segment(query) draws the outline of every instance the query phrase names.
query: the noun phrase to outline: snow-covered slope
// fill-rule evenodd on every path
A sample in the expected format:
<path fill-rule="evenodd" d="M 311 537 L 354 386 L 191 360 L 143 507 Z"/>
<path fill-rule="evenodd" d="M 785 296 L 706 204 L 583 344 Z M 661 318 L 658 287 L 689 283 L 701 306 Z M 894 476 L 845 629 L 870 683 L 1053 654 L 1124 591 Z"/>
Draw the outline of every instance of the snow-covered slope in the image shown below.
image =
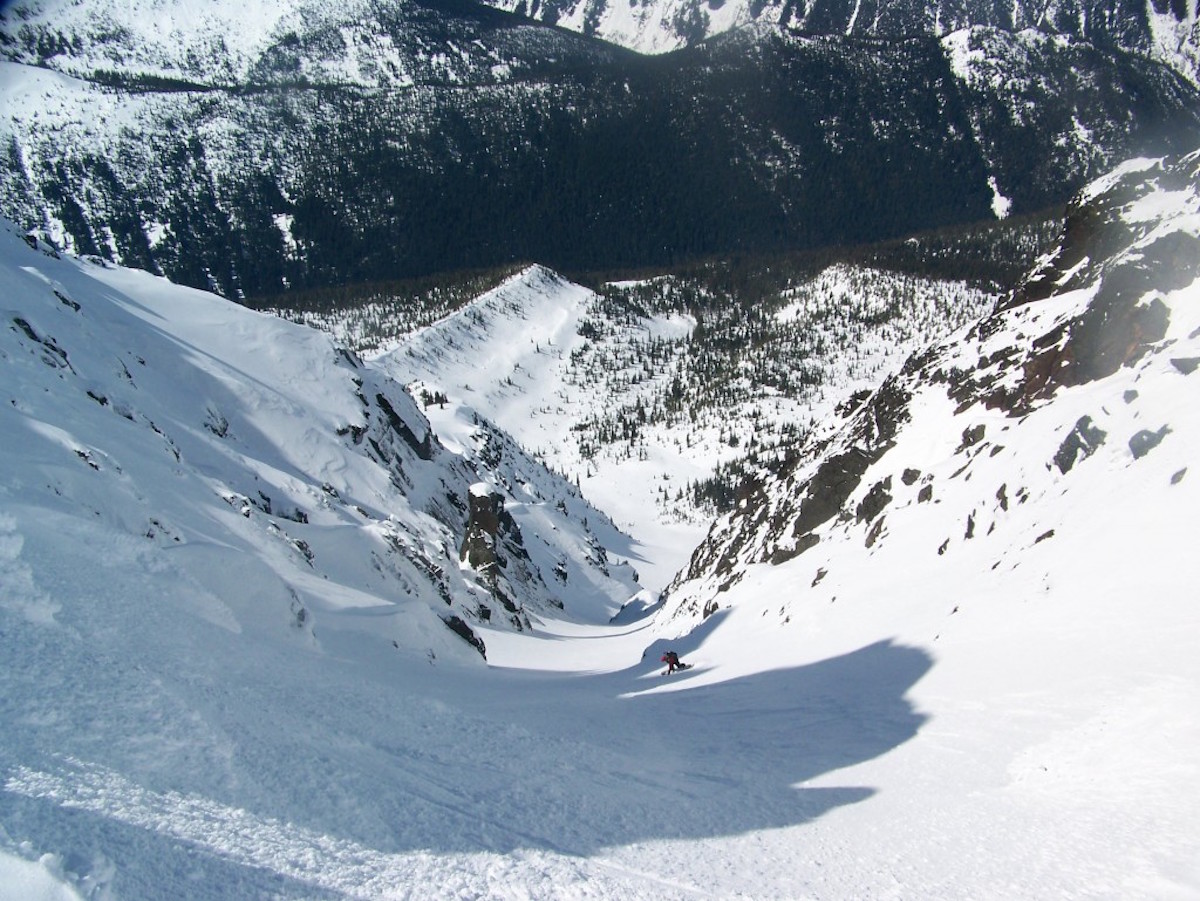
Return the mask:
<path fill-rule="evenodd" d="M 233 81 L 243 76 L 273 38 L 314 20 L 321 12 L 316 4 L 282 4 L 268 0 L 211 0 L 203 5 L 153 4 L 115 0 L 90 0 L 86 3 L 64 3 L 57 0 L 37 0 L 12 7 L 13 22 L 7 31 L 9 42 L 20 44 L 44 22 L 53 22 L 58 36 L 73 52 L 72 74 L 89 76 L 97 70 L 128 69 L 161 76 L 187 77 L 206 82 Z M 53 40 L 31 41 L 39 53 L 54 54 L 60 51 Z"/>
<path fill-rule="evenodd" d="M 999 897 L 1190 898 L 1200 894 L 1199 629 L 1192 602 L 1198 432 L 1200 159 L 1136 162 L 1092 188 L 1072 214 L 1064 250 L 993 316 L 915 359 L 826 442 L 824 452 L 719 524 L 658 618 L 602 626 L 543 615 L 533 632 L 481 624 L 489 668 L 435 618 L 444 601 L 424 596 L 414 556 L 381 552 L 388 529 L 408 549 L 447 539 L 445 523 L 419 506 L 453 482 L 475 500 L 468 463 L 516 452 L 487 426 L 446 428 L 448 447 L 423 440 L 425 421 L 381 371 L 344 359 L 327 339 L 138 274 L 48 257 L 8 236 L 0 247 L 5 315 L 0 565 L 0 897 L 170 898 L 934 898 Z M 525 463 L 493 475 L 530 547 L 536 545 L 519 509 L 556 510 L 519 492 L 553 483 Z M 466 615 L 480 577 L 454 568 L 451 609 Z M 671 645 L 696 667 L 668 680 L 659 676 L 658 656 Z M 426 624 L 436 661 L 391 647 Z M 598 591 L 572 570 L 562 590 L 567 612 Z M 407 606 L 373 587 L 402 577 L 418 596 Z"/>
<path fill-rule="evenodd" d="M 491 420 L 551 468 L 578 484 L 585 495 L 638 539 L 641 547 L 633 549 L 639 571 L 652 587 L 662 587 L 683 563 L 684 555 L 703 535 L 696 525 L 662 523 L 653 513 L 654 482 L 667 473 L 680 479 L 709 475 L 712 460 L 689 460 L 683 452 L 657 446 L 640 461 L 599 460 L 582 449 L 575 433 L 583 420 L 617 401 L 630 402 L 630 394 L 615 392 L 611 381 L 639 379 L 668 381 L 671 370 L 646 373 L 639 348 L 655 340 L 683 339 L 695 323 L 681 315 L 612 321 L 599 310 L 600 297 L 540 266 L 524 271 L 451 316 L 400 341 L 398 347 L 376 359 L 376 365 L 418 394 L 442 395 L 446 402 L 426 409 L 439 434 L 448 438 L 474 426 L 481 417 Z M 584 323 L 602 320 L 611 331 L 602 339 Z M 588 367 L 596 357 L 604 357 L 608 364 Z"/>
<path fill-rule="evenodd" d="M 366 88 L 399 89 L 430 81 L 466 83 L 489 79 L 502 81 L 531 67 L 525 52 L 552 54 L 580 44 L 573 36 L 494 14 L 493 10 L 474 11 L 471 5 L 431 7 L 399 0 L 343 0 L 335 5 L 311 0 L 211 0 L 202 5 L 156 0 L 23 0 L 0 7 L 4 55 L 90 80 L 99 73 L 140 83 L 143 88 L 212 89 L 265 80 L 297 87 L 312 83 L 351 85 Z"/>
<path fill-rule="evenodd" d="M 8 227 L 3 234 L 5 419 L 6 524 L 18 551 L 69 537 L 74 557 L 96 555 L 95 567 L 115 570 L 112 590 L 130 590 L 150 572 L 172 572 L 178 580 L 174 602 L 234 631 L 256 628 L 319 650 L 344 630 L 369 632 L 371 641 L 441 654 L 462 644 L 441 622 L 470 637 L 470 626 L 493 618 L 525 629 L 540 612 L 560 609 L 563 583 L 571 578 L 574 604 L 566 616 L 603 621 L 638 589 L 629 574 L 608 574 L 598 538 L 580 523 L 589 514 L 599 532 L 620 542 L 621 536 L 564 481 L 546 474 L 497 433 L 474 432 L 465 439 L 492 451 L 472 464 L 442 446 L 405 390 L 335 346 L 327 336 L 140 273 L 59 258 L 28 246 Z M 27 597 L 10 593 L 7 602 L 35 617 L 47 616 L 36 591 Z"/>
<path fill-rule="evenodd" d="M 955 0 L 809 0 L 802 4 L 772 0 L 628 0 L 488 0 L 494 5 L 646 53 L 660 53 L 675 50 L 735 29 L 791 29 L 802 33 L 883 38 L 909 37 L 918 33 L 940 38 L 977 26 L 1013 32 L 1036 30 L 1066 38 L 1082 39 L 1102 47 L 1118 47 L 1161 59 L 1195 82 L 1200 61 L 1200 28 L 1194 3 L 1141 3 L 1136 0 L 1084 0 L 1080 2 L 1037 2 L 1018 0 L 1008 4 Z"/>
<path fill-rule="evenodd" d="M 1200 623 L 1194 612 L 1194 587 L 1200 575 L 1193 521 L 1200 499 L 1194 456 L 1200 441 L 1200 153 L 1181 160 L 1137 160 L 1089 187 L 1070 211 L 1063 247 L 991 316 L 910 360 L 793 472 L 762 488 L 713 529 L 663 609 L 685 647 L 711 667 L 691 680 L 697 691 L 774 666 L 811 665 L 844 654 L 908 652 L 926 660 L 930 670 L 908 696 L 925 721 L 918 738 L 885 759 L 804 784 L 811 791 L 854 784 L 882 787 L 860 822 L 871 830 L 870 848 L 854 848 L 860 867 L 892 873 L 905 897 L 1007 896 L 1194 897 L 1200 889 L 1200 757 Z M 832 699 L 803 695 L 803 716 L 846 714 Z M 892 726 L 855 710 L 864 734 Z M 888 678 L 883 670 L 854 678 Z"/>
<path fill-rule="evenodd" d="M 693 336 L 696 317 L 667 303 L 656 313 L 639 307 L 633 298 L 671 289 L 670 278 L 611 286 L 604 297 L 539 266 L 531 267 L 437 323 L 389 342 L 393 347 L 372 361 L 419 397 L 440 399 L 424 408 L 441 440 L 469 449 L 471 442 L 453 436 L 491 420 L 552 470 L 564 475 L 636 540 L 632 556 L 645 585 L 660 589 L 675 575 L 708 526 L 709 511 L 696 507 L 686 488 L 745 455 L 750 441 L 773 445 L 784 431 L 825 419 L 848 394 L 867 387 L 935 333 L 976 317 L 994 297 L 962 283 L 910 277 L 836 264 L 791 285 L 774 303 L 773 324 L 750 341 L 735 309 L 728 330 L 711 311 L 706 326 L 716 345 L 745 343 L 722 374 L 712 371 L 716 349 Z M 792 374 L 788 391 L 778 387 L 785 372 Z"/>

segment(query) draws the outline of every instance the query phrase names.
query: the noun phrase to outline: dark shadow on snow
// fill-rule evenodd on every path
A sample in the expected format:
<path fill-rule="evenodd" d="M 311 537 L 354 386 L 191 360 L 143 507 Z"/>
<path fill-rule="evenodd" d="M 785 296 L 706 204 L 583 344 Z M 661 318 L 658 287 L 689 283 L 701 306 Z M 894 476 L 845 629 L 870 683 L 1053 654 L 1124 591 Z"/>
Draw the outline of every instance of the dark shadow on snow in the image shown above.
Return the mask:
<path fill-rule="evenodd" d="M 307 842 L 318 835 L 303 876 L 280 875 L 261 857 L 255 828 L 241 834 L 215 822 L 213 843 L 207 844 L 0 791 L 0 811 L 19 833 L 58 849 L 76 847 L 82 819 L 110 858 L 126 847 L 113 887 L 124 897 L 148 897 L 159 879 L 191 898 L 218 897 L 231 887 L 247 894 L 323 897 L 332 886 L 319 875 L 360 860 L 363 874 L 404 852 L 463 853 L 538 849 L 579 856 L 654 839 L 707 839 L 802 824 L 870 797 L 877 789 L 838 772 L 887 753 L 911 739 L 926 720 L 904 696 L 931 668 L 932 658 L 923 650 L 883 640 L 838 657 L 701 686 L 692 677 L 706 668 L 700 651 L 695 671 L 660 678 L 662 641 L 653 643 L 643 660 L 622 672 L 580 676 L 514 670 L 470 671 L 412 666 L 394 690 L 356 684 L 350 668 L 335 676 L 329 671 L 294 695 L 307 727 L 283 738 L 252 714 L 258 705 L 237 705 L 221 723 L 237 744 L 229 764 L 243 788 L 224 802 Z M 719 620 L 713 616 L 697 634 L 670 644 L 686 659 Z M 340 858 L 325 846 L 352 845 Z"/>
<path fill-rule="evenodd" d="M 502 763 L 486 752 L 486 739 L 476 763 L 460 762 L 493 774 L 482 787 L 472 776 L 471 801 L 460 810 L 465 830 L 440 829 L 424 838 L 438 851 L 510 851 L 516 848 L 539 848 L 580 855 L 647 840 L 711 838 L 800 824 L 875 794 L 875 788 L 832 777 L 816 788 L 805 783 L 885 754 L 912 738 L 926 720 L 904 696 L 930 669 L 933 659 L 923 650 L 883 640 L 844 655 L 797 667 L 782 668 L 710 685 L 689 686 L 693 676 L 706 670 L 701 658 L 693 670 L 662 678 L 661 651 L 670 644 L 685 660 L 719 620 L 714 616 L 697 633 L 673 642 L 655 642 L 636 666 L 618 673 L 567 677 L 511 671 L 479 687 L 474 710 L 508 732 Z M 431 847 L 413 839 L 410 847 Z"/>
<path fill-rule="evenodd" d="M 834 658 L 799 667 L 779 669 L 716 684 L 690 687 L 692 679 L 706 670 L 702 660 L 690 671 L 638 681 L 629 702 L 642 720 L 655 725 L 658 753 L 648 756 L 650 775 L 668 771 L 674 779 L 643 779 L 641 804 L 648 810 L 671 811 L 647 832 L 673 838 L 702 838 L 799 824 L 816 818 L 837 807 L 862 801 L 876 792 L 872 787 L 827 778 L 820 788 L 805 785 L 809 781 L 883 755 L 912 738 L 927 719 L 903 695 L 931 669 L 933 659 L 923 650 L 882 641 Z M 690 636 L 682 641 L 653 643 L 638 671 L 661 672 L 661 648 L 673 647 L 686 663 L 693 652 Z M 600 845 L 623 844 L 630 839 L 598 829 Z M 671 692 L 657 691 L 670 680 Z"/>
<path fill-rule="evenodd" d="M 643 652 L 640 666 L 634 667 L 635 671 L 652 671 L 656 665 L 660 665 L 661 657 L 666 650 L 673 650 L 679 655 L 681 662 L 689 663 L 688 657 L 700 648 L 717 627 L 728 616 L 728 610 L 721 609 L 709 616 L 699 625 L 686 635 L 676 639 L 656 639 Z"/>
<path fill-rule="evenodd" d="M 664 602 L 661 597 L 655 596 L 649 591 L 641 591 L 627 602 L 609 620 L 609 625 L 630 625 L 640 622 L 646 621 L 663 606 Z"/>

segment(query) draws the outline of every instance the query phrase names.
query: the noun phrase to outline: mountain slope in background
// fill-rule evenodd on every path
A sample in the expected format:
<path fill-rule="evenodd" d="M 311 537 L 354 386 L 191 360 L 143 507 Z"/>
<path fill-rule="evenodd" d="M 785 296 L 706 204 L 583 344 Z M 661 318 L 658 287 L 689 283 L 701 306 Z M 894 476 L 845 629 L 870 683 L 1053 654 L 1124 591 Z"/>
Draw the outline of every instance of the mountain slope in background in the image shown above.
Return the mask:
<path fill-rule="evenodd" d="M 608 286 L 599 295 L 538 266 L 531 268 L 428 327 L 388 340 L 373 363 L 420 396 L 440 399 L 425 410 L 443 441 L 461 426 L 492 420 L 550 469 L 563 474 L 641 543 L 638 567 L 650 588 L 662 588 L 676 572 L 712 516 L 712 506 L 697 502 L 690 487 L 750 453 L 775 448 L 825 418 L 848 394 L 868 387 L 927 339 L 977 317 L 996 295 L 961 281 L 911 277 L 864 267 L 830 265 L 755 303 L 755 318 L 734 301 L 713 299 L 711 306 L 689 307 L 682 299 L 691 286 L 684 278 L 668 277 Z M 356 318 L 315 318 L 336 333 L 346 334 Z M 501 377 L 490 383 L 480 378 L 481 370 Z M 729 302 L 729 315 L 713 311 Z"/>
<path fill-rule="evenodd" d="M 616 48 L 500 14 L 468 2 L 407 3 L 348 0 L 333 7 L 310 0 L 287 2 L 217 0 L 201 8 L 177 3 L 146 3 L 103 0 L 82 4 L 52 0 L 31 0 L 6 5 L 3 43 L 7 56 L 45 65 L 81 80 L 108 73 L 116 83 L 130 78 L 132 87 L 177 89 L 210 87 L 336 85 L 383 89 L 410 88 L 423 84 L 453 84 L 475 87 L 521 79 L 552 68 L 558 58 L 598 63 L 626 56 Z"/>
<path fill-rule="evenodd" d="M 652 566 L 650 588 L 662 588 L 682 563 L 680 551 L 699 540 L 694 528 L 664 529 L 653 513 L 653 480 L 687 475 L 688 465 L 682 456 L 655 448 L 654 462 L 608 466 L 592 459 L 579 433 L 585 420 L 630 397 L 613 383 L 669 381 L 673 371 L 661 361 L 649 364 L 648 348 L 676 346 L 687 339 L 695 321 L 680 313 L 655 316 L 614 315 L 596 294 L 541 267 L 533 267 L 432 326 L 398 340 L 394 349 L 375 358 L 375 365 L 417 393 L 442 397 L 446 401 L 426 410 L 440 435 L 452 435 L 486 415 L 548 467 L 564 475 L 641 542 L 639 573 Z M 699 460 L 690 475 L 710 473 Z M 494 379 L 480 378 L 481 372 L 494 374 Z"/>
<path fill-rule="evenodd" d="M 984 28 L 1015 32 L 1030 30 L 1083 40 L 1100 47 L 1115 47 L 1159 59 L 1195 82 L 1200 60 L 1200 35 L 1195 2 L 1133 2 L 1129 0 L 1093 0 L 1043 3 L 1020 0 L 1006 4 L 960 0 L 903 0 L 899 2 L 872 0 L 722 0 L 635 0 L 629 3 L 606 0 L 496 0 L 491 4 L 646 53 L 659 53 L 685 47 L 732 29 L 748 27 L 785 28 L 812 34 L 891 38 L 924 34 L 940 38 L 965 29 Z"/>
<path fill-rule="evenodd" d="M 110 259 L 234 298 L 257 298 L 309 287 L 367 283 L 406 276 L 535 261 L 565 272 L 668 265 L 709 255 L 857 243 L 1060 205 L 1086 180 L 1128 155 L 1185 151 L 1200 141 L 1200 90 L 1149 57 L 1068 37 L 984 30 L 886 40 L 778 32 L 731 34 L 684 53 L 649 58 L 483 7 L 396 2 L 321 9 L 300 1 L 273 12 L 248 3 L 217 33 L 182 7 L 125 5 L 110 28 L 104 5 L 16 4 L 4 11 L 0 92 L 6 113 L 0 147 L 0 212 L 77 253 Z"/>
<path fill-rule="evenodd" d="M 663 612 L 696 658 L 715 661 L 714 680 L 757 668 L 757 659 L 820 659 L 883 639 L 926 650 L 937 663 L 910 696 L 931 721 L 912 749 L 914 795 L 938 796 L 932 783 L 953 784 L 969 804 L 916 803 L 871 833 L 891 861 L 922 860 L 931 872 L 965 858 L 982 887 L 1013 877 L 1003 893 L 1039 895 L 1065 858 L 1081 870 L 1074 885 L 1103 896 L 1165 897 L 1197 890 L 1196 761 L 1192 749 L 1200 735 L 1200 667 L 1193 652 L 1198 635 L 1191 589 L 1200 573 L 1191 546 L 1198 493 L 1193 454 L 1200 436 L 1195 380 L 1200 366 L 1200 154 L 1179 159 L 1133 161 L 1088 188 L 1070 209 L 1061 250 L 982 322 L 912 358 L 788 474 L 764 484 L 717 524 L 672 589 Z M 992 837 L 1001 823 L 1029 825 L 1029 834 L 996 846 Z M 874 769 L 860 768 L 815 786 L 870 782 Z M 906 894 L 944 896 L 933 878 L 908 885 Z M 749 645 L 756 661 L 733 656 Z"/>
<path fill-rule="evenodd" d="M 858 538 L 869 554 L 888 544 L 893 515 L 938 520 L 960 515 L 963 528 L 950 528 L 937 556 L 946 554 L 964 538 L 985 546 L 1008 512 L 1036 496 L 1060 492 L 1077 477 L 1076 464 L 1099 452 L 1108 465 L 1078 466 L 1078 472 L 1129 471 L 1176 430 L 1164 410 L 1142 404 L 1171 403 L 1196 367 L 1193 292 L 1199 258 L 1195 232 L 1197 158 L 1193 155 L 1176 162 L 1137 161 L 1089 187 L 1069 212 L 1062 247 L 976 327 L 913 358 L 863 402 L 834 434 L 814 438 L 811 452 L 775 483 L 760 485 L 755 496 L 715 527 L 683 578 L 692 597 L 675 605 L 695 615 L 739 579 L 748 565 L 820 556 L 827 536 Z M 919 447 L 944 456 L 950 476 L 903 462 L 903 448 L 910 433 Z M 970 481 L 977 486 L 957 494 L 979 494 L 965 511 L 934 502 L 942 482 Z M 1187 464 L 1179 455 L 1170 484 L 1183 485 Z M 991 468 L 1014 479 L 980 478 L 975 472 Z M 1044 465 L 1030 465 L 1034 447 L 1043 447 Z M 1044 432 L 1035 442 L 1029 421 L 1042 421 Z M 1183 451 L 1189 443 L 1181 437 L 1168 445 Z M 1154 389 L 1138 387 L 1146 379 Z"/>

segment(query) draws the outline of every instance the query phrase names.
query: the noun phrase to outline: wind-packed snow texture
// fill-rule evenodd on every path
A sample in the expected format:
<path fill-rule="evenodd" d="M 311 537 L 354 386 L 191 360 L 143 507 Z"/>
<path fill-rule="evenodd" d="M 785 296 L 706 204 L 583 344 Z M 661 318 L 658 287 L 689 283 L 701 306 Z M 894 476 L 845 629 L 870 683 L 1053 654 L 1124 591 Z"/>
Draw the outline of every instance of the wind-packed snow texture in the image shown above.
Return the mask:
<path fill-rule="evenodd" d="M 535 531 L 519 487 L 560 485 L 530 464 L 487 485 L 466 424 L 429 411 L 438 442 L 419 440 L 426 421 L 379 368 L 340 357 L 328 339 L 145 275 L 49 256 L 6 233 L 0 243 L 3 464 L 0 485 L 0 898 L 181 898 L 1193 898 L 1200 895 L 1200 662 L 1197 658 L 1194 450 L 1200 437 L 1200 289 L 1190 254 L 1200 233 L 1197 158 L 1180 167 L 1141 161 L 1088 194 L 1129 228 L 1128 242 L 1047 266 L 1026 297 L 905 367 L 906 414 L 855 490 L 801 552 L 770 515 L 789 503 L 766 485 L 762 519 L 747 507 L 717 526 L 700 556 L 655 617 L 607 622 L 623 579 L 582 579 L 601 568 L 576 561 L 556 593 L 571 621 L 544 605 L 520 631 L 507 621 L 471 622 L 487 646 L 488 665 L 436 617 L 446 603 L 406 569 L 413 600 L 397 600 L 398 575 L 372 571 L 365 545 L 399 569 L 415 556 L 383 557 L 381 536 L 389 527 L 415 544 L 445 542 L 453 532 L 427 503 L 451 481 L 471 500 L 502 491 L 529 549 L 561 532 L 564 552 L 587 534 L 573 517 Z M 1166 326 L 1108 374 L 1060 381 L 1016 415 L 982 398 L 1008 399 L 1032 377 L 1022 362 L 1071 343 L 1054 330 L 1116 292 Z M 383 394 L 417 439 L 371 456 L 339 429 L 366 425 L 359 392 Z M 446 571 L 454 611 L 469 616 L 472 598 L 494 599 L 479 572 Z M 670 646 L 695 668 L 664 679 L 657 659 Z M 496 362 L 479 356 L 474 390 L 495 393 Z M 833 432 L 801 477 L 850 444 Z M 337 491 L 307 491 L 317 476 Z"/>

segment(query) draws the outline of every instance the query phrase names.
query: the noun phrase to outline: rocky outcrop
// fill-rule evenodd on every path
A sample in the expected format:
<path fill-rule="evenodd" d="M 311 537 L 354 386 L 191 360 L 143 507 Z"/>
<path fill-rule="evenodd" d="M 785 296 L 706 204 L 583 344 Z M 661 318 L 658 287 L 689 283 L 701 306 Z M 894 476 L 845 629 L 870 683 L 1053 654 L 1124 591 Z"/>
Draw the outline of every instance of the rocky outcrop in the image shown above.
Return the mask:
<path fill-rule="evenodd" d="M 478 484 L 473 486 L 469 496 L 468 518 L 467 527 L 460 551 L 460 559 L 482 574 L 494 574 L 495 570 L 504 565 L 504 558 L 497 553 L 497 545 L 504 508 L 503 496 L 487 489 L 486 485 Z"/>
<path fill-rule="evenodd" d="M 514 592 L 509 584 L 511 579 L 525 584 L 533 580 L 542 581 L 530 565 L 519 526 L 505 508 L 504 496 L 492 490 L 484 483 L 476 483 L 470 489 L 467 527 L 460 550 L 460 559 L 476 571 L 495 599 L 506 612 L 509 620 L 517 630 L 530 628 L 530 622 L 522 604 L 514 600 Z M 483 619 L 490 620 L 491 611 L 484 608 L 481 613 Z"/>

